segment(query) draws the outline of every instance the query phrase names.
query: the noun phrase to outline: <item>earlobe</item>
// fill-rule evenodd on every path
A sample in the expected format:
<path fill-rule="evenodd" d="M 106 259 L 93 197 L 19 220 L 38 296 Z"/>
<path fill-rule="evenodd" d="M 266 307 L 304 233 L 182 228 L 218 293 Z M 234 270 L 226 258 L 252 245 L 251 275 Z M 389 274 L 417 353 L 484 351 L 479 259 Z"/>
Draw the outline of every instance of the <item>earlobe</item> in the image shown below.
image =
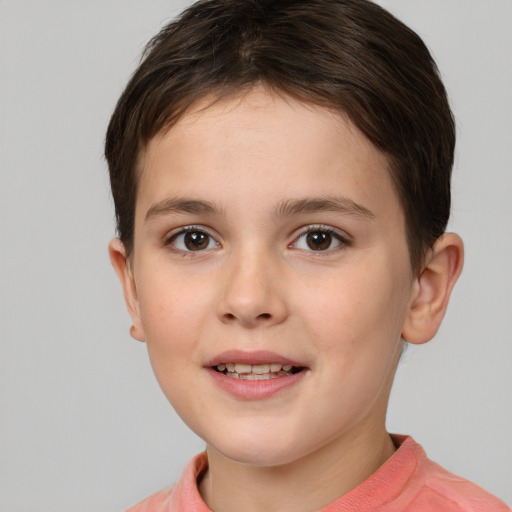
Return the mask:
<path fill-rule="evenodd" d="M 138 296 L 132 269 L 129 261 L 126 255 L 126 251 L 123 243 L 117 237 L 109 243 L 109 254 L 112 265 L 120 281 L 123 291 L 125 302 L 133 324 L 130 330 L 130 335 L 135 339 L 142 342 L 145 341 L 145 334 L 142 326 Z"/>
<path fill-rule="evenodd" d="M 438 330 L 447 308 L 451 292 L 462 270 L 464 257 L 464 249 L 462 240 L 458 235 L 451 233 L 444 233 L 435 243 L 427 257 L 423 269 L 416 279 L 414 285 L 411 302 L 402 333 L 403 338 L 410 343 L 417 344 L 425 343 L 432 339 Z"/>

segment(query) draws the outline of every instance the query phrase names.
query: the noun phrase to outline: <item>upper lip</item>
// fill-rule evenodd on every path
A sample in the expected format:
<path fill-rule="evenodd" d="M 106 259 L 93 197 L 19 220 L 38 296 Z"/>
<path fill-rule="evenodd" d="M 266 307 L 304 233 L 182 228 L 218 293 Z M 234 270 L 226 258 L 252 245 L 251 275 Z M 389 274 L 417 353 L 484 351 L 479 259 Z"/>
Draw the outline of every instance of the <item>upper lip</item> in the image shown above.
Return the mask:
<path fill-rule="evenodd" d="M 251 365 L 255 365 L 271 363 L 279 363 L 283 365 L 289 365 L 297 367 L 304 367 L 304 364 L 288 358 L 271 351 L 254 351 L 228 350 L 217 355 L 205 363 L 204 367 L 213 367 L 225 363 L 239 363 Z"/>

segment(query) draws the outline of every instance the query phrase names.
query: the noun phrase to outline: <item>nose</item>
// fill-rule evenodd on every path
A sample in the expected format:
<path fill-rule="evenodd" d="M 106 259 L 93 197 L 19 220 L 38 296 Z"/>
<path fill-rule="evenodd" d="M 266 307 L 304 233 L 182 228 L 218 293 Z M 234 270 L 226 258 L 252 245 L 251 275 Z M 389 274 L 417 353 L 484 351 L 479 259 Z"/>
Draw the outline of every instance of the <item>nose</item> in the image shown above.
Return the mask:
<path fill-rule="evenodd" d="M 260 326 L 270 326 L 282 323 L 288 315 L 287 305 L 285 298 L 285 281 L 280 274 L 278 267 L 271 259 L 268 254 L 252 254 L 245 257 L 231 258 L 231 261 L 225 263 L 227 267 L 222 288 L 222 292 L 218 304 L 217 315 L 223 323 L 237 324 L 247 328 L 254 328 Z"/>

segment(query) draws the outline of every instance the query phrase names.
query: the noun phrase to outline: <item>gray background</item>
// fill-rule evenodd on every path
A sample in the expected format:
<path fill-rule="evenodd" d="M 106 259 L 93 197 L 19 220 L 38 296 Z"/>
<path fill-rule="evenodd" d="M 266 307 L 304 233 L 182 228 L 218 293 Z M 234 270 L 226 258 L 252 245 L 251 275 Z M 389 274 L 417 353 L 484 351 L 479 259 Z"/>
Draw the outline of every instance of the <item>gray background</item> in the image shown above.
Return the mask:
<path fill-rule="evenodd" d="M 64 0 L 0 0 L 0 444 L 0 512 L 96 512 L 121 510 L 175 480 L 188 459 L 203 446 L 178 419 L 154 382 L 144 345 L 131 340 L 119 286 L 107 258 L 107 243 L 114 232 L 113 211 L 102 153 L 103 138 L 110 113 L 148 38 L 189 2 L 174 0 L 110 0 L 83 2 Z M 459 135 L 454 181 L 454 206 L 451 228 L 464 236 L 467 252 L 466 268 L 456 289 L 443 327 L 434 342 L 409 351 L 399 370 L 391 400 L 388 425 L 391 431 L 412 434 L 426 449 L 431 458 L 512 503 L 512 415 L 511 406 L 512 320 L 512 263 L 512 151 L 512 0 L 381 0 L 383 4 L 424 37 L 440 67 L 456 113 Z"/>

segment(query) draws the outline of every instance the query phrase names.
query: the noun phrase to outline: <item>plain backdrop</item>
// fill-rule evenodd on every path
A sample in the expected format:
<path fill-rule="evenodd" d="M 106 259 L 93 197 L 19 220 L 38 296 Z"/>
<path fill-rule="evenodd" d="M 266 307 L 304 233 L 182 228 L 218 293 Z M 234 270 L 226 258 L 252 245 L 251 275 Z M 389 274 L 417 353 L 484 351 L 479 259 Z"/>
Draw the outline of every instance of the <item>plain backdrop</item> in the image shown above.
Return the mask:
<path fill-rule="evenodd" d="M 0 0 L 0 512 L 118 512 L 177 479 L 187 460 L 203 445 L 180 421 L 160 391 L 151 372 L 144 344 L 132 341 L 119 285 L 107 257 L 107 243 L 114 234 L 113 211 L 102 148 L 108 119 L 146 41 L 189 2 L 177 0 L 107 0 L 83 2 L 76 0 Z M 512 504 L 512 262 L 512 0 L 381 0 L 382 4 L 417 31 L 433 52 L 450 95 L 458 127 L 457 157 L 454 172 L 454 206 L 450 228 L 460 233 L 466 242 L 466 264 L 441 331 L 433 342 L 410 350 L 400 365 L 391 399 L 388 423 L 390 431 L 412 434 L 425 448 L 431 458 Z"/>

